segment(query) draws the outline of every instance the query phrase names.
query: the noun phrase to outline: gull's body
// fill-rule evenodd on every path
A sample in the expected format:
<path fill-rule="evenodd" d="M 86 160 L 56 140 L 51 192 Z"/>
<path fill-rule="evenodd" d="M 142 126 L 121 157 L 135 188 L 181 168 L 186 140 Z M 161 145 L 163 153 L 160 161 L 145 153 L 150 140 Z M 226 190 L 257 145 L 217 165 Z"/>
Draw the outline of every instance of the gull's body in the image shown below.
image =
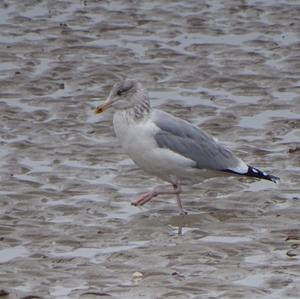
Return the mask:
<path fill-rule="evenodd" d="M 158 147 L 154 136 L 159 133 L 160 130 L 153 121 L 153 117 L 157 112 L 157 110 L 152 110 L 147 117 L 137 121 L 128 121 L 125 113 L 119 111 L 115 113 L 113 121 L 115 133 L 119 139 L 122 146 L 125 151 L 136 164 L 150 174 L 158 177 L 168 182 L 175 184 L 179 178 L 181 179 L 191 177 L 195 172 L 197 170 L 192 168 L 194 163 L 189 159 L 181 155 L 166 148 L 162 148 Z"/>
<path fill-rule="evenodd" d="M 137 165 L 148 173 L 172 184 L 173 190 L 157 188 L 140 197 L 134 204 L 142 205 L 160 194 L 176 194 L 178 206 L 183 213 L 179 195 L 181 191 L 181 182 L 199 182 L 205 178 L 225 174 L 231 174 L 249 176 L 276 182 L 277 178 L 248 165 L 213 138 L 197 127 L 181 119 L 175 117 L 165 112 L 151 108 L 147 91 L 135 80 L 125 80 L 114 85 L 106 102 L 101 106 L 97 108 L 97 112 L 101 112 L 111 106 L 116 108 L 113 120 L 115 132 L 124 150 Z"/>
<path fill-rule="evenodd" d="M 191 124 L 159 110 L 153 109 L 148 115 L 143 118 L 136 121 L 132 119 L 128 119 L 126 112 L 122 111 L 117 111 L 114 115 L 113 122 L 115 132 L 124 150 L 137 165 L 148 173 L 172 184 L 176 184 L 180 180 L 198 182 L 207 177 L 213 176 L 214 170 L 202 167 L 197 167 L 197 162 L 189 157 L 188 152 L 185 156 L 167 147 L 159 147 L 157 143 L 159 139 L 159 135 L 165 132 L 159 125 L 158 119 L 163 119 L 169 122 L 181 122 L 181 125 L 194 130 L 200 130 Z M 230 167 L 230 163 L 227 165 L 221 161 L 216 165 L 216 161 L 207 159 L 207 157 L 203 157 L 203 163 L 212 164 L 211 166 L 215 166 L 215 170 L 219 169 L 226 169 Z M 247 172 L 247 165 L 239 159 L 235 160 L 233 158 L 232 171 L 234 168 Z M 216 150 L 223 149 L 220 145 L 211 138 L 205 134 L 207 146 L 212 150 L 212 146 Z M 176 139 L 181 137 L 173 135 Z"/>

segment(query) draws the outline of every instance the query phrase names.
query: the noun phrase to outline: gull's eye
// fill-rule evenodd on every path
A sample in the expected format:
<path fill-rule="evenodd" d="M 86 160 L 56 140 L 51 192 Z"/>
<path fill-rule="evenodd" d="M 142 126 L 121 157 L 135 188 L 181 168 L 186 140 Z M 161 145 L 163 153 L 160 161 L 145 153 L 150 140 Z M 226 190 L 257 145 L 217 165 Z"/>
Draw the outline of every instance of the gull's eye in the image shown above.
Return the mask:
<path fill-rule="evenodd" d="M 123 95 L 123 94 L 128 92 L 129 91 L 133 88 L 133 82 L 129 81 L 129 82 L 126 81 L 124 82 L 118 86 L 116 88 L 117 92 L 116 90 L 116 95 L 119 96 Z"/>
<path fill-rule="evenodd" d="M 120 96 L 121 96 L 124 91 L 120 89 L 119 91 L 118 89 L 117 95 Z"/>

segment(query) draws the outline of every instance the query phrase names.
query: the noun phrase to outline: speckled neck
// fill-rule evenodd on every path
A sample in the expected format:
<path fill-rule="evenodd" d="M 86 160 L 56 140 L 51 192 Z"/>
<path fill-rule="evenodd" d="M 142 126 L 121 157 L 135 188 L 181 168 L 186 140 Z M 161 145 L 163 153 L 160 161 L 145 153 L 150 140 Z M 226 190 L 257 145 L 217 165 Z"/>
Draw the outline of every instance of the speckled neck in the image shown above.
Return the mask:
<path fill-rule="evenodd" d="M 151 107 L 149 97 L 147 93 L 144 89 L 139 89 L 134 96 L 134 101 L 135 103 L 133 107 L 126 110 L 126 114 L 135 121 L 140 120 L 148 116 L 151 110 Z"/>

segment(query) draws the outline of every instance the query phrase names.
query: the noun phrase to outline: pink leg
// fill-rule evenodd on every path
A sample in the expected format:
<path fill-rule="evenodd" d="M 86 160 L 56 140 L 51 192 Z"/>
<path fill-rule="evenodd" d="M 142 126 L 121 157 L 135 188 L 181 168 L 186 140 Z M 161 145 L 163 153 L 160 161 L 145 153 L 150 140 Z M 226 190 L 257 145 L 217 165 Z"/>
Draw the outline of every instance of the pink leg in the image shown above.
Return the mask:
<path fill-rule="evenodd" d="M 183 215 L 186 214 L 188 213 L 184 211 L 181 201 L 180 196 L 181 191 L 182 193 L 181 184 L 179 183 L 175 184 L 173 184 L 174 191 L 177 190 L 178 190 L 176 194 L 175 192 L 176 196 L 177 203 L 180 213 L 181 214 Z"/>
<path fill-rule="evenodd" d="M 134 202 L 133 201 L 132 205 L 137 206 L 141 206 L 148 202 L 153 198 L 159 195 L 170 194 L 176 194 L 177 204 L 181 214 L 186 214 L 183 209 L 182 206 L 180 198 L 180 194 L 182 191 L 180 182 L 176 184 L 173 184 L 173 186 L 174 190 L 170 190 L 165 188 L 159 187 L 154 188 L 153 190 L 145 194 L 144 194 L 140 197 Z"/>

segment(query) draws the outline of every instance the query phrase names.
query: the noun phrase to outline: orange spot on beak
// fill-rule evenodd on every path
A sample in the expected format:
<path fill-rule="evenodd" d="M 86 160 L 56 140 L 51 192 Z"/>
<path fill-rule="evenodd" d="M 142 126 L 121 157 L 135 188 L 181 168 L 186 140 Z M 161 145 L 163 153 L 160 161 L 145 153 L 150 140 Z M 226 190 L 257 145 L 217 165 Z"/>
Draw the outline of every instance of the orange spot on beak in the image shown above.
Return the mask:
<path fill-rule="evenodd" d="M 97 114 L 101 113 L 105 110 L 104 107 L 100 106 L 99 106 L 95 109 L 95 113 Z"/>

